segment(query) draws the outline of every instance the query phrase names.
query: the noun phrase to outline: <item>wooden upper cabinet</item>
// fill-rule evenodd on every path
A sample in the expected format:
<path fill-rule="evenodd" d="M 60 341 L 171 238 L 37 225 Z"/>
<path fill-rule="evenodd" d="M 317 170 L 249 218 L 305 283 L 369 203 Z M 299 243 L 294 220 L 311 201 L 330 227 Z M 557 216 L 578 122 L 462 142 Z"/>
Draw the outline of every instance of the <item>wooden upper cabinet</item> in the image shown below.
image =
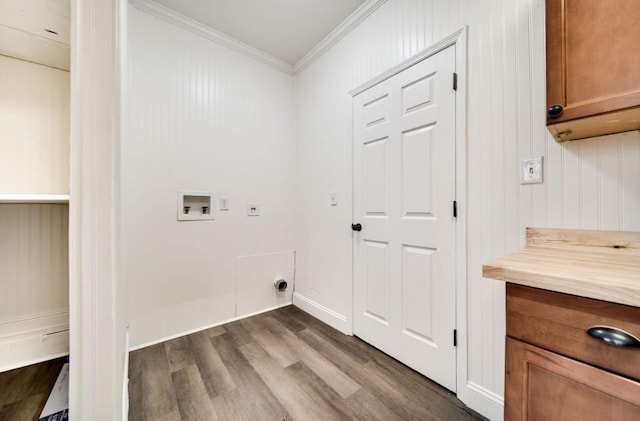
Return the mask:
<path fill-rule="evenodd" d="M 570 140 L 640 129 L 640 3 L 636 0 L 546 0 L 547 126 L 558 141 Z"/>

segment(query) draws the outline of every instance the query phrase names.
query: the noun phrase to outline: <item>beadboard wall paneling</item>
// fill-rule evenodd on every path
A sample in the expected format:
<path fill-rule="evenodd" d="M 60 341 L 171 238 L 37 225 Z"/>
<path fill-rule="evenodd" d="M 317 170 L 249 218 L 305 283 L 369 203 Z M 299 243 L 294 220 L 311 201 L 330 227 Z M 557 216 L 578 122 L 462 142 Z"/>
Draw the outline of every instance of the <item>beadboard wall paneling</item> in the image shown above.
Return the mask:
<path fill-rule="evenodd" d="M 0 204 L 0 325 L 13 323 L 28 319 L 48 316 L 55 313 L 68 311 L 68 205 L 36 204 Z"/>
<path fill-rule="evenodd" d="M 640 132 L 632 132 L 557 145 L 545 128 L 544 0 L 490 0 L 483 2 L 468 0 L 389 0 L 357 28 L 324 55 L 296 76 L 296 139 L 297 143 L 296 200 L 296 294 L 304 305 L 326 313 L 325 319 L 334 319 L 337 326 L 348 325 L 351 302 L 345 301 L 352 273 L 350 224 L 352 219 L 351 194 L 351 99 L 347 92 L 464 26 L 468 27 L 467 168 L 467 213 L 468 327 L 468 387 L 459 384 L 458 394 L 473 407 L 493 419 L 501 419 L 500 398 L 503 394 L 505 317 L 504 312 L 504 284 L 481 277 L 483 263 L 524 246 L 526 226 L 640 231 Z M 520 159 L 544 156 L 544 184 L 519 185 Z M 329 193 L 335 191 L 342 200 L 336 208 L 329 205 Z"/>
<path fill-rule="evenodd" d="M 293 251 L 293 235 L 295 155 L 293 112 L 293 81 L 292 76 L 129 6 L 129 108 L 127 141 L 122 145 L 123 271 L 129 290 L 129 318 L 131 322 L 131 347 L 137 347 L 243 315 L 245 311 L 256 311 L 282 304 L 272 285 L 274 264 L 285 274 L 293 274 L 293 258 L 281 259 L 278 253 Z M 176 222 L 177 192 L 181 190 L 214 192 L 215 198 L 212 204 L 215 220 Z M 244 282 L 239 288 L 237 256 L 272 256 L 253 273 L 251 283 L 262 282 L 272 287 L 258 301 Z M 247 203 L 260 204 L 260 216 L 247 217 Z M 219 211 L 217 199 L 221 196 L 229 197 L 230 211 Z"/>
<path fill-rule="evenodd" d="M 0 166 L 1 170 L 0 185 L 0 194 L 69 194 L 69 97 L 70 93 L 69 72 L 5 56 L 0 55 L 0 151 Z"/>

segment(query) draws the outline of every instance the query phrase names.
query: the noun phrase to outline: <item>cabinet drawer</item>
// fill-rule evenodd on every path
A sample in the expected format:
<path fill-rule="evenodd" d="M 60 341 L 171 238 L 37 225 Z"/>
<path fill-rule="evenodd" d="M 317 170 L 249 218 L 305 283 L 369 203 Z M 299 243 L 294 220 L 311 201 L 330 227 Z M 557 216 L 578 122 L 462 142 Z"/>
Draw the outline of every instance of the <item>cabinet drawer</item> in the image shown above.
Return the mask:
<path fill-rule="evenodd" d="M 507 337 L 506 347 L 505 409 L 504 416 L 505 421 L 547 421 L 551 420 L 574 421 L 627 420 L 640 420 L 640 383 L 516 340 Z"/>
<path fill-rule="evenodd" d="M 640 348 L 627 348 L 610 345 L 587 334 L 589 328 L 598 325 L 620 329 L 636 337 L 640 337 L 640 308 L 622 305 L 516 285 L 507 283 L 507 336 L 521 340 L 551 351 L 618 373 L 636 380 L 640 379 Z"/>

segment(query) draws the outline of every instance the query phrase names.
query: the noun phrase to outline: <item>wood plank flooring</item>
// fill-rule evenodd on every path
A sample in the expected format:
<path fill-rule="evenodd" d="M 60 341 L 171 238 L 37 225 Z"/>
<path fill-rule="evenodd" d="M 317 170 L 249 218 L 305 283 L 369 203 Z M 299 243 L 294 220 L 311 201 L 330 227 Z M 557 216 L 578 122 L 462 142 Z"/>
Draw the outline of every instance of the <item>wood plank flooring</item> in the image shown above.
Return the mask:
<path fill-rule="evenodd" d="M 0 421 L 31 421 L 38 420 L 51 391 L 66 359 L 64 357 L 0 373 Z"/>
<path fill-rule="evenodd" d="M 129 421 L 211 420 L 284 421 L 341 420 L 421 420 L 484 420 L 481 416 L 466 407 L 453 394 L 355 337 L 344 335 L 293 306 L 277 310 L 175 339 L 130 353 L 130 404 Z"/>

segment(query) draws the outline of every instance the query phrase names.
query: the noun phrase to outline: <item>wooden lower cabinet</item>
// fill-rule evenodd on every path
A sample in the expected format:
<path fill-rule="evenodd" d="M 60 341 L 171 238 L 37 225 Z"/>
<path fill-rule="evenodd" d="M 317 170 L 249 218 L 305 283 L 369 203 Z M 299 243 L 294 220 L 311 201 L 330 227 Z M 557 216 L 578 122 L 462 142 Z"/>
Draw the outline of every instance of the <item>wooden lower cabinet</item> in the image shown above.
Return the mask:
<path fill-rule="evenodd" d="M 532 421 L 573 421 L 640 420 L 640 383 L 626 378 L 514 339 L 506 338 L 505 421 L 527 420 Z"/>
<path fill-rule="evenodd" d="M 586 332 L 591 326 L 611 326 L 640 338 L 640 308 L 517 285 L 507 283 L 507 320 L 505 394 L 505 421 L 512 421 L 585 421 L 640 420 L 640 348 L 613 346 L 591 336 Z"/>

